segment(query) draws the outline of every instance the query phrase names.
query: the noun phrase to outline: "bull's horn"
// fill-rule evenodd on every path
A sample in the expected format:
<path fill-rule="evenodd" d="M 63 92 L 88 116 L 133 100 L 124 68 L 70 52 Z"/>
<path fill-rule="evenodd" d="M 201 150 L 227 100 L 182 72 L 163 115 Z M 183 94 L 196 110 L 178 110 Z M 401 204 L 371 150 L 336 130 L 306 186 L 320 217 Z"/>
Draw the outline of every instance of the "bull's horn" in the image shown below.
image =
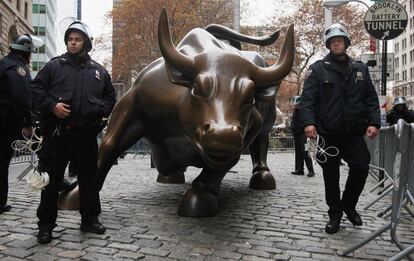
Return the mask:
<path fill-rule="evenodd" d="M 190 77 L 195 75 L 194 59 L 185 55 L 179 52 L 175 47 L 172 42 L 169 30 L 168 18 L 167 13 L 165 8 L 163 8 L 160 17 L 158 25 L 158 39 L 160 50 L 166 62 L 171 65 L 171 66 L 185 75 Z"/>
<path fill-rule="evenodd" d="M 268 85 L 273 84 L 281 80 L 288 75 L 291 70 L 293 64 L 294 58 L 294 28 L 293 24 L 289 26 L 287 31 L 280 56 L 276 63 L 274 65 L 265 68 L 256 66 L 256 70 L 252 79 L 255 82 L 256 86 L 264 86 Z"/>

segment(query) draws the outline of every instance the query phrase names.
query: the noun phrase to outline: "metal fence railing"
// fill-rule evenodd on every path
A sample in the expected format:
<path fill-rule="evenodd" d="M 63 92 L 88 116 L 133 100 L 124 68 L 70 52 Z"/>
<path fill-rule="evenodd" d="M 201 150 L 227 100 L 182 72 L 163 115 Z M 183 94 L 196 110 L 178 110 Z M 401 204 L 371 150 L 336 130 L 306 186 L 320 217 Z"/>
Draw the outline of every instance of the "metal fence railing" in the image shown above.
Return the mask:
<path fill-rule="evenodd" d="M 389 259 L 393 261 L 402 259 L 406 257 L 410 260 L 414 260 L 414 256 L 410 255 L 414 250 L 414 244 L 407 246 L 401 242 L 397 233 L 397 228 L 400 218 L 401 211 L 404 207 L 413 218 L 414 214 L 407 205 L 414 204 L 414 197 L 413 199 L 414 190 L 414 124 L 407 124 L 404 120 L 399 120 L 397 124 L 390 127 L 381 128 L 379 136 L 373 140 L 367 140 L 368 148 L 372 156 L 371 163 L 371 170 L 375 170 L 378 173 L 379 184 L 384 184 L 385 180 L 391 182 L 385 190 L 372 202 L 365 208 L 369 207 L 387 194 L 392 192 L 392 200 L 391 205 L 386 209 L 391 211 L 389 215 L 391 217 L 389 223 L 380 228 L 369 237 L 344 251 L 344 256 L 360 248 L 390 228 L 391 241 L 402 251 Z M 379 175 L 383 171 L 384 176 Z"/>
<path fill-rule="evenodd" d="M 269 138 L 269 151 L 273 152 L 288 151 L 294 151 L 295 147 L 294 146 L 294 139 L 292 135 L 270 135 Z"/>

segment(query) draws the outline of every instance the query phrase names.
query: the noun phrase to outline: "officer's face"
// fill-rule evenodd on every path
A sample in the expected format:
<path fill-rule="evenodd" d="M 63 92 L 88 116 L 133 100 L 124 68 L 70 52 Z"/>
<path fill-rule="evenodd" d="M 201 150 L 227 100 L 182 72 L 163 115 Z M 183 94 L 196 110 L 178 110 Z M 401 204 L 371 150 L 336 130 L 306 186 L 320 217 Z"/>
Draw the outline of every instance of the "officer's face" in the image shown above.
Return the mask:
<path fill-rule="evenodd" d="M 343 37 L 337 36 L 339 37 L 333 37 L 329 40 L 330 46 L 330 52 L 336 56 L 340 56 L 345 54 L 346 52 L 346 47 L 345 40 Z"/>
<path fill-rule="evenodd" d="M 83 48 L 84 44 L 84 38 L 81 32 L 71 32 L 69 35 L 67 44 L 67 48 L 70 53 L 75 54 L 79 53 Z"/>

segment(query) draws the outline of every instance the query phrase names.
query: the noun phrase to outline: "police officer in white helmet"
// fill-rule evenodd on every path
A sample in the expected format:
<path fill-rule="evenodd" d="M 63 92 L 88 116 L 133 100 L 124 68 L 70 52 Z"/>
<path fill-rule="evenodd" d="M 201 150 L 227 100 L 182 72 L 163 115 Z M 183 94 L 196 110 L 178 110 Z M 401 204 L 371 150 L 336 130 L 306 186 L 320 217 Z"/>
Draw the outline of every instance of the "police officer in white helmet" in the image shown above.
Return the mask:
<path fill-rule="evenodd" d="M 351 223 L 357 227 L 363 224 L 361 216 L 356 212 L 356 206 L 360 195 L 364 187 L 368 173 L 370 155 L 364 139 L 364 134 L 369 138 L 374 138 L 377 134 L 380 127 L 380 111 L 378 98 L 366 65 L 360 61 L 356 61 L 347 55 L 347 49 L 352 43 L 347 29 L 341 24 L 335 23 L 328 27 L 323 36 L 326 48 L 330 51 L 323 59 L 312 64 L 307 72 L 301 99 L 302 108 L 300 112 L 303 123 L 306 138 L 316 139 L 318 135 L 325 140 L 325 147 L 337 147 L 340 153 L 335 156 L 327 156 L 327 160 L 323 162 L 323 156 L 318 154 L 323 172 L 325 187 L 325 196 L 328 207 L 329 220 L 325 227 L 325 231 L 330 234 L 337 233 L 340 228 L 341 219 L 344 212 Z M 339 181 L 340 171 L 339 167 L 341 158 L 348 163 L 349 169 L 347 181 L 341 197 Z"/>
<path fill-rule="evenodd" d="M 108 117 L 112 110 L 115 103 L 115 91 L 112 85 L 110 76 L 106 70 L 89 56 L 92 46 L 92 41 L 90 33 L 85 24 L 80 21 L 73 21 L 65 31 L 64 40 L 67 47 L 66 53 L 49 61 L 39 72 L 31 85 L 36 107 L 40 112 L 45 125 L 43 147 L 47 164 L 46 168 L 50 176 L 50 182 L 41 193 L 41 200 L 37 212 L 39 231 L 37 237 L 38 242 L 42 244 L 49 243 L 52 239 L 52 232 L 56 224 L 57 214 L 57 203 L 59 192 L 59 182 L 63 177 L 68 161 L 74 161 L 76 165 L 80 199 L 81 231 L 99 234 L 105 234 L 105 227 L 97 220 L 101 210 L 97 180 L 97 135 L 102 129 L 102 119 Z"/>

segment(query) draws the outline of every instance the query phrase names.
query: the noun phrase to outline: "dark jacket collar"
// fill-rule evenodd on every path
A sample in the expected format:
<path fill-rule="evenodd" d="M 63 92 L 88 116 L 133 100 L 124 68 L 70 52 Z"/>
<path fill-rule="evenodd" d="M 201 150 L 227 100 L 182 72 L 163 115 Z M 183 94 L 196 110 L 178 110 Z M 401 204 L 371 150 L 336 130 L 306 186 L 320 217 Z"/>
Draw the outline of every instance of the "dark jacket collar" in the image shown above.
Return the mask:
<path fill-rule="evenodd" d="M 22 63 L 22 65 L 27 66 L 28 63 L 26 59 L 25 59 L 20 55 L 10 52 L 7 56 L 8 57 L 18 61 Z"/>

